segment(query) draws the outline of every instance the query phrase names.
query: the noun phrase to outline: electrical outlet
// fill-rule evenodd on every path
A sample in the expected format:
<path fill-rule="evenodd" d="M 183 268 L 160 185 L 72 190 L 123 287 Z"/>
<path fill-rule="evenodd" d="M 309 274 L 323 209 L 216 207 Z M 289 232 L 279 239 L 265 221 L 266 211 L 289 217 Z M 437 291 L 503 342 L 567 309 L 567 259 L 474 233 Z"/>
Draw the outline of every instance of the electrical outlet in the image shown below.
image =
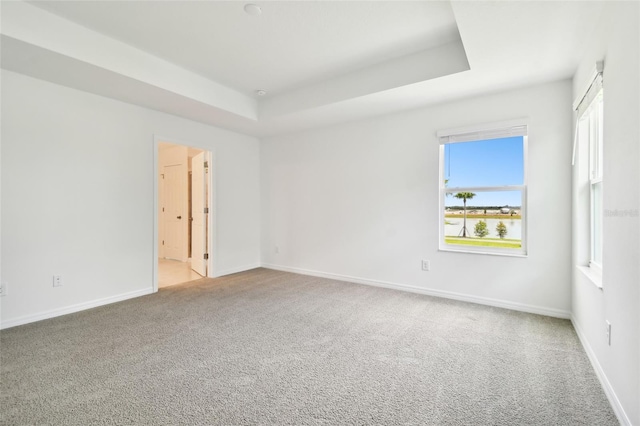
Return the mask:
<path fill-rule="evenodd" d="M 607 320 L 605 320 L 606 326 L 606 333 L 607 343 L 610 347 L 611 345 L 611 323 Z"/>
<path fill-rule="evenodd" d="M 429 271 L 430 269 L 430 261 L 428 260 L 422 260 L 421 265 L 423 271 Z"/>
<path fill-rule="evenodd" d="M 4 282 L 0 283 L 0 297 L 5 296 L 8 294 L 8 282 Z"/>
<path fill-rule="evenodd" d="M 53 287 L 59 287 L 63 285 L 62 276 L 58 275 L 54 275 L 53 278 Z"/>

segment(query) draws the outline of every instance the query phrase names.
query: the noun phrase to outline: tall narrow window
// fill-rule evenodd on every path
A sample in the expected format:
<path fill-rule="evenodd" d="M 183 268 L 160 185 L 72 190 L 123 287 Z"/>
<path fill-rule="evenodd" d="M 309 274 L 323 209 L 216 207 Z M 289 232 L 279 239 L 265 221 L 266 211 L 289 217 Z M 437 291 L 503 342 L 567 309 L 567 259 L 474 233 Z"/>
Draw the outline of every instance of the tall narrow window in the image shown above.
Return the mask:
<path fill-rule="evenodd" d="M 573 104 L 576 114 L 576 125 L 573 152 L 573 204 L 574 208 L 573 227 L 575 243 L 573 253 L 577 269 L 597 287 L 603 288 L 603 249 L 604 187 L 604 169 L 603 165 L 604 139 L 604 81 L 603 77 L 604 65 L 603 61 L 598 61 L 583 90 L 579 92 Z"/>
<path fill-rule="evenodd" d="M 580 147 L 588 152 L 589 205 L 590 233 L 589 237 L 590 253 L 589 266 L 599 273 L 602 269 L 603 203 L 603 93 L 601 84 L 596 84 L 595 89 L 589 98 L 583 101 L 579 110 L 578 135 Z"/>
<path fill-rule="evenodd" d="M 438 132 L 441 146 L 440 201 L 441 210 L 440 229 L 440 248 L 444 250 L 501 254 L 526 254 L 526 175 L 525 164 L 527 141 L 527 128 L 524 124 L 505 123 L 492 126 Z"/>

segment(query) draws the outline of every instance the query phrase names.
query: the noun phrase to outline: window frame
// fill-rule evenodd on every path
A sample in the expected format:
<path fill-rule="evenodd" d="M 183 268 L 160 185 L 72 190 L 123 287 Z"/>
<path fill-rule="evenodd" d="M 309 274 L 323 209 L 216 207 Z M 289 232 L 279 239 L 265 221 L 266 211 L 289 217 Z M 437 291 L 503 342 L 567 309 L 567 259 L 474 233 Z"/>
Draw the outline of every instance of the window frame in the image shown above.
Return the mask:
<path fill-rule="evenodd" d="M 595 261 L 594 233 L 596 229 L 595 224 L 595 205 L 594 189 L 596 185 L 600 185 L 601 204 L 598 210 L 600 216 L 599 241 L 601 260 L 604 256 L 604 222 L 605 217 L 604 200 L 604 179 L 603 162 L 605 141 L 604 136 L 605 113 L 604 100 L 604 61 L 595 61 L 595 66 L 583 90 L 579 92 L 573 103 L 575 129 L 573 149 L 574 183 L 573 187 L 574 207 L 574 222 L 578 228 L 574 230 L 577 243 L 573 251 L 575 259 L 575 267 L 592 283 L 603 291 L 603 264 Z M 599 139 L 598 159 L 596 163 L 599 169 L 594 172 L 593 168 L 594 158 L 592 142 L 593 135 L 597 135 Z M 598 102 L 599 127 L 596 133 L 591 123 L 592 106 Z M 588 116 L 590 122 L 584 122 Z"/>
<path fill-rule="evenodd" d="M 578 125 L 585 119 L 589 120 L 588 142 L 580 141 L 588 151 L 589 216 L 589 257 L 588 266 L 592 271 L 600 276 L 602 275 L 604 209 L 602 203 L 604 192 L 603 176 L 604 126 L 604 92 L 601 86 L 586 108 L 578 118 Z M 600 189 L 600 204 L 598 207 L 595 194 L 597 185 Z M 600 259 L 596 260 L 596 243 L 599 247 Z"/>
<path fill-rule="evenodd" d="M 528 241 L 527 237 L 528 219 L 527 209 L 528 157 L 528 119 L 518 119 L 509 121 L 442 130 L 437 133 L 439 144 L 439 251 L 519 257 L 528 257 Z M 476 246 L 467 246 L 445 243 L 445 223 L 446 195 L 461 192 L 497 192 L 499 191 L 520 191 L 521 195 L 521 245 L 520 249 Z M 488 140 L 515 136 L 521 136 L 523 145 L 523 183 L 519 185 L 487 186 L 445 187 L 445 146 L 449 144 Z"/>

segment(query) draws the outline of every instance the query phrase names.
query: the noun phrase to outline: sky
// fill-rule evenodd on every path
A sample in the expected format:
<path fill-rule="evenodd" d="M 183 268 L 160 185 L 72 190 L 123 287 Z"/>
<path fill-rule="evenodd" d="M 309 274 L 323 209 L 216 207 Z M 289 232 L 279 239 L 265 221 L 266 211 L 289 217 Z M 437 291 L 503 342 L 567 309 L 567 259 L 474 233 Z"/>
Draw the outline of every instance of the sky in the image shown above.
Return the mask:
<path fill-rule="evenodd" d="M 452 143 L 444 145 L 445 154 L 444 159 L 444 180 L 448 179 L 447 188 L 462 187 L 518 185 L 523 184 L 524 177 L 523 164 L 523 137 L 514 137 L 468 142 Z M 484 192 L 474 191 L 477 195 L 471 200 L 467 200 L 467 206 L 502 206 L 519 207 L 521 203 L 521 191 L 502 191 Z M 462 206 L 464 201 L 448 195 L 445 199 L 445 206 Z"/>

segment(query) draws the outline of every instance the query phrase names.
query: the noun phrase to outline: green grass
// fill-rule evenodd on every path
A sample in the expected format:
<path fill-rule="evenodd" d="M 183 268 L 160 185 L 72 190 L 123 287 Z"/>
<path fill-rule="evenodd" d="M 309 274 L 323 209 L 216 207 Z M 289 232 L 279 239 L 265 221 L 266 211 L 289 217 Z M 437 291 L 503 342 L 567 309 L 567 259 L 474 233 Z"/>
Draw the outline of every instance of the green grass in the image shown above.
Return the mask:
<path fill-rule="evenodd" d="M 472 237 L 445 237 L 445 243 L 455 245 L 464 245 L 475 246 L 488 247 L 511 248 L 521 248 L 521 240 L 511 239 L 478 238 Z"/>
<path fill-rule="evenodd" d="M 498 214 L 493 215 L 487 214 L 467 214 L 467 219 L 500 219 L 504 220 L 517 219 L 521 219 L 521 215 L 514 214 L 513 216 L 506 214 L 502 215 Z M 463 214 L 445 214 L 445 218 L 463 218 Z"/>

